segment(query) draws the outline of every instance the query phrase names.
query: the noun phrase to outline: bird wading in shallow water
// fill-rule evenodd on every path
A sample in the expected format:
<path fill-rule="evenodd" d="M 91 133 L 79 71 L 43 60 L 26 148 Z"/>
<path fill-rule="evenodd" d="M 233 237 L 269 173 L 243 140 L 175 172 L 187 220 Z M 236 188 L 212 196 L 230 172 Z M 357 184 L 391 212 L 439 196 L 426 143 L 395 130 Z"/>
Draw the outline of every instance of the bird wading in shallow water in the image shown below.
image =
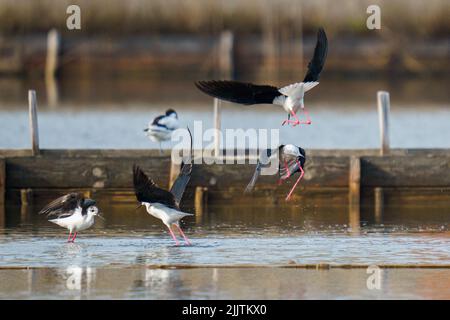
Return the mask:
<path fill-rule="evenodd" d="M 45 214 L 49 217 L 55 217 L 54 219 L 50 219 L 49 221 L 69 230 L 68 242 L 74 242 L 78 232 L 88 229 L 94 224 L 96 215 L 100 217 L 98 208 L 95 201 L 91 199 L 86 199 L 81 193 L 70 193 L 51 202 L 38 213 L 41 214 Z M 72 238 L 72 233 L 74 234 Z"/>
<path fill-rule="evenodd" d="M 162 148 L 161 144 L 163 141 L 167 141 L 171 139 L 172 132 L 179 128 L 179 123 L 178 116 L 176 111 L 172 109 L 168 109 L 164 115 L 157 116 L 153 121 L 149 122 L 148 127 L 143 130 L 146 132 L 148 137 L 153 141 L 159 143 L 160 153 L 162 153 Z"/>
<path fill-rule="evenodd" d="M 282 125 L 287 123 L 295 126 L 301 124 L 311 124 L 310 118 L 304 104 L 304 94 L 319 84 L 319 77 L 324 65 L 327 56 L 328 44 L 326 34 L 321 27 L 318 32 L 317 41 L 312 60 L 309 62 L 307 74 L 302 82 L 296 83 L 280 88 L 268 85 L 258 85 L 234 81 L 199 81 L 195 83 L 196 87 L 203 92 L 213 97 L 232 102 L 246 105 L 263 104 L 272 104 L 282 106 L 287 113 L 287 119 L 283 121 Z M 297 115 L 298 109 L 302 109 L 306 117 L 306 121 L 300 121 Z M 289 119 L 292 116 L 294 120 Z"/>
<path fill-rule="evenodd" d="M 304 176 L 304 165 L 306 161 L 306 153 L 304 149 L 292 144 L 288 144 L 284 145 L 281 145 L 275 150 L 268 149 L 261 154 L 252 177 L 244 192 L 248 193 L 252 191 L 260 174 L 262 168 L 270 167 L 269 158 L 278 157 L 278 171 L 279 179 L 278 183 L 279 185 L 285 180 L 289 178 L 299 171 L 300 175 L 288 194 L 285 200 L 288 201 L 290 198 L 297 185 Z"/>
<path fill-rule="evenodd" d="M 191 245 L 191 243 L 182 230 L 179 223 L 181 219 L 187 216 L 192 216 L 193 214 L 182 212 L 179 207 L 183 194 L 190 179 L 192 170 L 192 135 L 191 137 L 191 158 L 188 164 L 182 162 L 180 172 L 171 189 L 168 191 L 158 187 L 155 182 L 151 179 L 136 165 L 133 166 L 133 181 L 136 198 L 141 205 L 145 206 L 148 213 L 156 218 L 160 219 L 167 227 L 176 245 L 180 245 L 173 231 L 173 227 L 178 230 L 187 245 Z"/>

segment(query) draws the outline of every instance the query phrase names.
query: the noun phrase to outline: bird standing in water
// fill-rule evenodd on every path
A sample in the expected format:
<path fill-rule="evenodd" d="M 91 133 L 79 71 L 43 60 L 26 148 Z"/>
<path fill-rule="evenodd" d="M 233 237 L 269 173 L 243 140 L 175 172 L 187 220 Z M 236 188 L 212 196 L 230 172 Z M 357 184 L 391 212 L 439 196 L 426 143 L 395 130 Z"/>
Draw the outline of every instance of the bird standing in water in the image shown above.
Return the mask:
<path fill-rule="evenodd" d="M 300 171 L 300 175 L 288 194 L 285 200 L 288 201 L 290 198 L 297 185 L 304 176 L 304 167 L 306 160 L 306 153 L 304 149 L 292 144 L 288 144 L 286 145 L 281 145 L 275 150 L 268 149 L 260 155 L 256 168 L 251 180 L 245 189 L 245 193 L 252 191 L 260 174 L 262 168 L 269 167 L 270 163 L 267 161 L 273 156 L 278 156 L 278 174 L 280 178 L 278 184 L 280 184 L 285 180 L 289 178 L 296 173 Z"/>
<path fill-rule="evenodd" d="M 190 162 L 186 164 L 182 162 L 180 172 L 171 189 L 168 191 L 158 187 L 155 182 L 151 179 L 136 165 L 133 166 L 133 181 L 136 198 L 141 204 L 146 207 L 148 213 L 156 218 L 160 219 L 167 227 L 176 245 L 180 245 L 173 231 L 173 226 L 177 229 L 185 241 L 186 245 L 192 245 L 182 230 L 179 223 L 180 220 L 187 216 L 193 216 L 190 213 L 182 212 L 179 206 L 184 192 L 191 176 L 192 168 L 192 135 L 191 138 L 191 157 Z"/>
<path fill-rule="evenodd" d="M 94 224 L 96 215 L 100 217 L 98 208 L 95 201 L 91 199 L 87 199 L 80 193 L 69 193 L 53 201 L 41 210 L 38 214 L 47 214 L 48 217 L 56 217 L 49 221 L 69 230 L 68 242 L 74 242 L 78 232 L 88 229 Z M 72 233 L 74 234 L 72 238 Z"/>
<path fill-rule="evenodd" d="M 272 104 L 282 106 L 287 113 L 287 119 L 283 121 L 282 125 L 287 123 L 295 126 L 301 124 L 311 124 L 310 118 L 304 104 L 304 94 L 319 84 L 319 78 L 325 62 L 327 54 L 328 46 L 327 38 L 324 31 L 321 27 L 318 32 L 317 41 L 312 59 L 308 65 L 308 70 L 306 75 L 302 82 L 296 83 L 280 88 L 269 85 L 258 85 L 234 81 L 199 81 L 195 83 L 196 87 L 203 92 L 213 97 L 232 102 L 246 105 L 263 104 Z M 300 121 L 297 115 L 299 108 L 303 111 L 306 117 L 306 121 Z M 290 120 L 291 115 L 295 120 Z"/>
<path fill-rule="evenodd" d="M 179 123 L 178 116 L 176 111 L 172 109 L 168 109 L 164 115 L 157 116 L 153 121 L 149 122 L 148 127 L 144 129 L 150 139 L 151 140 L 159 143 L 160 153 L 162 153 L 162 148 L 161 144 L 163 141 L 167 141 L 171 139 L 172 132 L 179 128 Z"/>

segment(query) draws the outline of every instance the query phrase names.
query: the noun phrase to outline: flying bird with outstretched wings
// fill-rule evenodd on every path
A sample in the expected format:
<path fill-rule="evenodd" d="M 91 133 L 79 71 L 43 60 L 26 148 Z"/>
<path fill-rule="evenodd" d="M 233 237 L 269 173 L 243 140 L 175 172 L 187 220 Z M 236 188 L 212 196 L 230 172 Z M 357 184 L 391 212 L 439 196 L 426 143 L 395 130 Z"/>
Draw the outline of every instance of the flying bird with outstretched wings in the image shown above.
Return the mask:
<path fill-rule="evenodd" d="M 327 38 L 324 30 L 321 27 L 318 32 L 316 44 L 312 60 L 308 63 L 308 70 L 302 82 L 292 84 L 279 88 L 269 85 L 257 85 L 250 83 L 246 83 L 235 81 L 220 80 L 206 81 L 199 81 L 195 83 L 196 87 L 203 92 L 213 97 L 232 102 L 245 105 L 266 104 L 270 104 L 282 106 L 288 115 L 286 120 L 283 121 L 282 125 L 287 123 L 295 126 L 301 124 L 311 124 L 310 118 L 304 104 L 304 94 L 319 84 L 319 78 L 321 73 L 327 56 L 328 46 Z M 305 113 L 306 121 L 300 121 L 297 114 L 299 108 Z M 291 116 L 295 119 L 291 121 Z"/>

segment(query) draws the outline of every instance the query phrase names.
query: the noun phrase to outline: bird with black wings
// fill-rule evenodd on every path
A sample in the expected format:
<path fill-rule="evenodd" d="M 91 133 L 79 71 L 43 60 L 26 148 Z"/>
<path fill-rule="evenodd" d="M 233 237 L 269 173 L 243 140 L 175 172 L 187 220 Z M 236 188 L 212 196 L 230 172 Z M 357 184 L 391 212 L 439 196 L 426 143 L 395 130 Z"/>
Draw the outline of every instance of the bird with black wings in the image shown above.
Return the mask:
<path fill-rule="evenodd" d="M 187 216 L 192 216 L 192 214 L 181 211 L 180 204 L 183 194 L 190 179 L 192 170 L 192 135 L 191 137 L 191 155 L 189 163 L 182 162 L 179 175 L 171 187 L 170 192 L 159 187 L 152 179 L 147 176 L 139 166 L 133 165 L 133 182 L 136 198 L 141 205 L 145 206 L 148 213 L 156 218 L 161 220 L 167 227 L 176 245 L 180 244 L 173 231 L 174 226 L 182 236 L 187 245 L 192 245 L 180 227 L 180 220 Z"/>
<path fill-rule="evenodd" d="M 318 32 L 316 45 L 313 56 L 308 65 L 308 70 L 302 82 L 292 84 L 279 88 L 269 85 L 257 85 L 250 83 L 223 80 L 199 81 L 195 83 L 196 87 L 203 92 L 213 97 L 232 102 L 245 105 L 266 104 L 270 104 L 282 106 L 287 113 L 287 119 L 282 122 L 282 126 L 287 123 L 295 126 L 301 124 L 311 124 L 310 118 L 304 104 L 304 94 L 319 84 L 319 78 L 326 60 L 328 48 L 328 41 L 324 30 L 321 27 Z M 306 121 L 300 121 L 297 115 L 299 108 L 305 113 Z M 291 116 L 295 119 L 291 121 Z"/>
<path fill-rule="evenodd" d="M 95 201 L 91 199 L 86 199 L 82 193 L 70 193 L 58 198 L 50 203 L 41 210 L 38 214 L 45 214 L 49 217 L 55 217 L 49 221 L 69 230 L 68 242 L 74 242 L 78 232 L 88 229 L 94 224 L 96 215 L 100 217 L 98 208 Z M 72 238 L 72 233 L 74 234 Z"/>

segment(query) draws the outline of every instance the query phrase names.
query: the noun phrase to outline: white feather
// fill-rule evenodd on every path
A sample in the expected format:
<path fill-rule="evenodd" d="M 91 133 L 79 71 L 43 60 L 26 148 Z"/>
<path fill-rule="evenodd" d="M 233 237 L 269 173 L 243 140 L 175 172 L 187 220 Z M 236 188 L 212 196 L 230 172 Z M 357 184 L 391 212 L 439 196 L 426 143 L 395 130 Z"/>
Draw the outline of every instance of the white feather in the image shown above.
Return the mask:
<path fill-rule="evenodd" d="M 293 97 L 294 96 L 298 97 L 302 97 L 304 93 L 310 90 L 319 84 L 319 82 L 309 82 L 303 83 L 305 82 L 301 82 L 297 83 L 294 83 L 279 89 L 279 92 L 289 97 Z"/>

